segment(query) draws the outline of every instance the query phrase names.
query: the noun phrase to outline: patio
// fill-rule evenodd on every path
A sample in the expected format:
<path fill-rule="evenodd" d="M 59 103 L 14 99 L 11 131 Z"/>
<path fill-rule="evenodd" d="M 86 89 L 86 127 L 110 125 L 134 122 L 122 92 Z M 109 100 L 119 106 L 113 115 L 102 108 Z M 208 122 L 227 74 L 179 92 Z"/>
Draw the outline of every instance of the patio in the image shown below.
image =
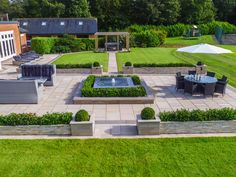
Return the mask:
<path fill-rule="evenodd" d="M 35 105 L 27 104 L 1 104 L 0 109 L 1 114 L 8 114 L 13 112 L 17 113 L 28 112 L 35 112 L 38 114 L 43 114 L 47 112 L 62 112 L 69 111 L 74 113 L 83 108 L 87 110 L 91 113 L 95 113 L 95 121 L 98 123 L 135 123 L 136 119 L 136 115 L 140 113 L 143 108 L 147 106 L 153 107 L 157 112 L 174 110 L 183 108 L 190 109 L 204 109 L 215 108 L 232 107 L 236 107 L 236 92 L 233 88 L 228 88 L 224 97 L 218 94 L 213 97 L 215 98 L 201 96 L 193 97 L 188 94 L 184 94 L 180 91 L 176 93 L 175 86 L 175 77 L 172 75 L 157 75 L 153 76 L 147 75 L 143 75 L 141 76 L 153 90 L 155 94 L 155 104 L 151 105 L 142 104 L 140 105 L 131 104 L 95 105 L 73 105 L 72 100 L 73 94 L 79 82 L 88 76 L 82 75 L 70 75 L 58 75 L 56 85 L 53 87 L 45 87 L 42 99 L 40 100 L 39 104 Z M 0 79 L 16 79 L 16 74 L 1 74 Z"/>

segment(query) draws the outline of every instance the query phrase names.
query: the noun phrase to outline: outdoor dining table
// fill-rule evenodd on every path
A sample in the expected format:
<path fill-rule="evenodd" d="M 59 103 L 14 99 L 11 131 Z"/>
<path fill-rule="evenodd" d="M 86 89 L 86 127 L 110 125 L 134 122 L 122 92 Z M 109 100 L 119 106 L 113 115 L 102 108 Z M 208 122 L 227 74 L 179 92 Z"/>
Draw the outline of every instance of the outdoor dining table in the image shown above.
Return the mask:
<path fill-rule="evenodd" d="M 217 82 L 217 79 L 214 77 L 212 77 L 204 75 L 186 75 L 184 78 L 184 79 L 189 81 L 192 82 L 199 84 L 209 84 L 213 83 L 212 84 Z"/>

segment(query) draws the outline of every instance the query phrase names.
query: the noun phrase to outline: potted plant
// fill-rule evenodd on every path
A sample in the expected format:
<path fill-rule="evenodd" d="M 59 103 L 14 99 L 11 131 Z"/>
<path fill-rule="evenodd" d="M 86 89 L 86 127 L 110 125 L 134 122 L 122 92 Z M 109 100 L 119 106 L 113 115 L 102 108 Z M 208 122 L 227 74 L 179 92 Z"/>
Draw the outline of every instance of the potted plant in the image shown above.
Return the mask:
<path fill-rule="evenodd" d="M 96 61 L 96 62 L 93 63 L 92 68 L 92 74 L 102 74 L 103 70 L 103 66 L 101 65 L 100 64 L 100 63 Z"/>
<path fill-rule="evenodd" d="M 156 117 L 156 114 L 153 108 L 147 107 L 143 109 L 140 115 L 138 115 L 137 124 L 138 134 L 141 135 L 157 135 L 159 134 L 160 120 L 160 119 Z"/>
<path fill-rule="evenodd" d="M 206 74 L 207 72 L 207 67 L 202 61 L 198 61 L 196 65 L 195 66 L 197 75 L 198 74 Z"/>
<path fill-rule="evenodd" d="M 86 110 L 82 109 L 83 110 L 80 110 L 75 114 L 74 119 L 70 122 L 71 128 L 71 132 L 72 136 L 93 136 L 94 128 L 94 120 L 93 115 L 89 115 L 89 114 Z"/>
<path fill-rule="evenodd" d="M 126 74 L 133 74 L 133 66 L 131 62 L 126 62 L 123 66 L 123 73 Z"/>

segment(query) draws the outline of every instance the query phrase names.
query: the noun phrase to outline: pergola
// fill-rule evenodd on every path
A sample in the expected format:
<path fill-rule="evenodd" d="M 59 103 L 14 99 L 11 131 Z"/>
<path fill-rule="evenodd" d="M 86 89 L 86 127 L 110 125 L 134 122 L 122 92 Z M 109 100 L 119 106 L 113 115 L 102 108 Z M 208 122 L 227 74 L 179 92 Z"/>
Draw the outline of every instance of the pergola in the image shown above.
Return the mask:
<path fill-rule="evenodd" d="M 127 32 L 96 32 L 95 35 L 95 49 L 97 50 L 99 48 L 98 39 L 99 36 L 105 36 L 105 44 L 109 43 L 108 42 L 108 37 L 111 36 L 116 36 L 117 49 L 119 50 L 119 42 L 120 36 L 125 36 L 126 42 L 126 48 L 128 52 L 130 47 L 129 45 L 131 44 L 129 44 L 130 40 L 129 37 L 129 33 Z M 107 51 L 107 45 L 105 45 L 105 51 Z"/>

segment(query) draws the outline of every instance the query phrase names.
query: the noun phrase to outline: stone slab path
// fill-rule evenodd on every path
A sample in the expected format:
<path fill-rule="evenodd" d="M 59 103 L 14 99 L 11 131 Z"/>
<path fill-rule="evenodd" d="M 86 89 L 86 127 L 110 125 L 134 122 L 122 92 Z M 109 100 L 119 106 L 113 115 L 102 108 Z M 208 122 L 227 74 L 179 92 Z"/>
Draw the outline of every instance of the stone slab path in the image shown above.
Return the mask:
<path fill-rule="evenodd" d="M 116 59 L 116 52 L 109 52 L 109 60 L 108 73 L 111 74 L 118 74 L 118 71 Z"/>

